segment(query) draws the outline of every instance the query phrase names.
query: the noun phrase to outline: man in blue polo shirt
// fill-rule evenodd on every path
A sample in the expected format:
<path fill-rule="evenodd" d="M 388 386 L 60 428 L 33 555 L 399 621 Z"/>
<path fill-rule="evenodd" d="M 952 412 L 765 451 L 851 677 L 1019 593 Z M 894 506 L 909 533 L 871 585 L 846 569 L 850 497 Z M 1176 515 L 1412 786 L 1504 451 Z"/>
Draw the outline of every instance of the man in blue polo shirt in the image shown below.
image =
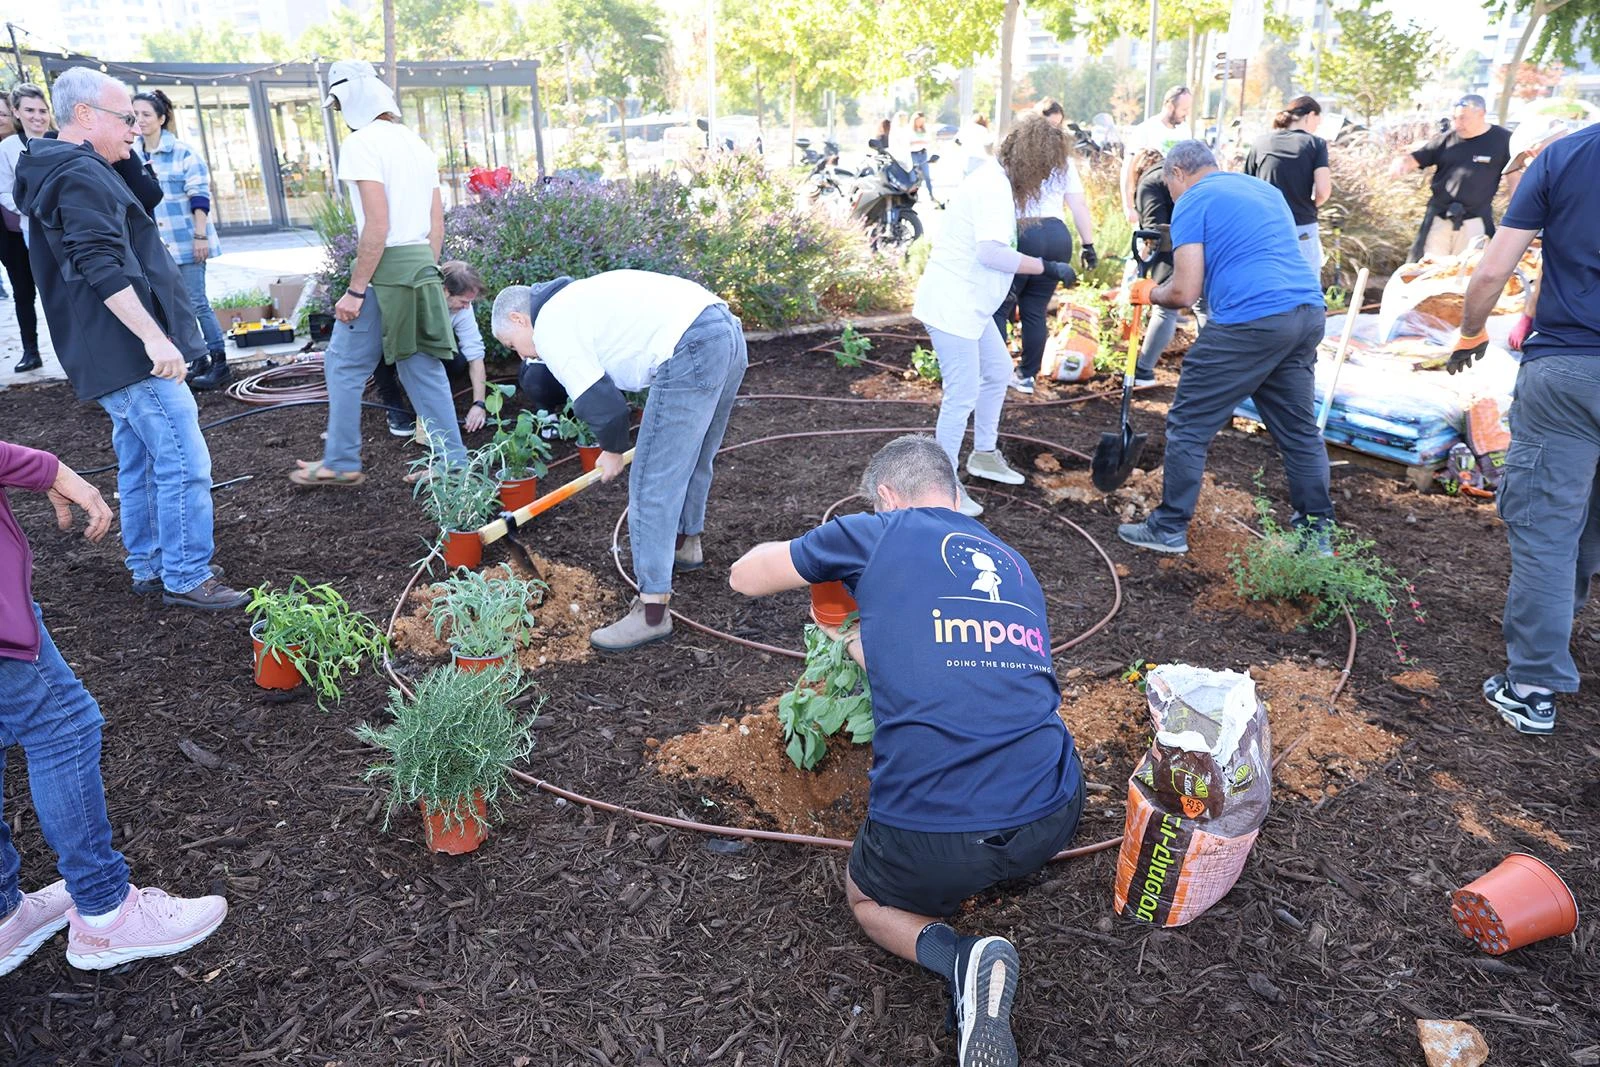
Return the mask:
<path fill-rule="evenodd" d="M 1015 949 L 1004 937 L 962 937 L 940 919 L 954 914 L 962 900 L 997 883 L 1033 874 L 1073 837 L 1083 805 L 1083 776 L 1073 741 L 1061 719 L 1043 592 L 1026 561 L 981 524 L 957 511 L 960 490 L 947 456 L 933 437 L 910 434 L 890 442 L 870 461 L 861 488 L 877 511 L 836 518 L 793 541 L 759 544 L 732 566 L 730 585 L 753 597 L 825 581 L 842 580 L 859 603 L 860 621 L 850 652 L 868 671 L 875 726 L 869 809 L 851 852 L 844 886 L 853 913 L 870 939 L 902 958 L 917 962 L 950 982 L 957 1007 L 959 1064 L 1003 1067 L 1019 1062 L 1009 1020 L 1020 967 Z"/>
<path fill-rule="evenodd" d="M 1176 144 L 1164 160 L 1165 181 L 1175 201 L 1171 225 L 1174 274 L 1161 286 L 1143 278 L 1130 289 L 1132 303 L 1187 308 L 1203 295 L 1208 315 L 1197 339 L 1185 355 L 1179 384 L 1168 415 L 1162 503 L 1141 523 L 1120 525 L 1119 537 L 1138 547 L 1175 555 L 1187 552 L 1186 532 L 1199 496 L 1209 445 L 1243 399 L 1251 396 L 1284 459 L 1296 527 L 1308 530 L 1325 553 L 1334 516 L 1325 446 L 1315 418 L 1314 377 L 1317 347 L 1325 332 L 1325 303 L 1314 271 L 1297 251 L 1293 218 L 1281 194 L 1271 184 L 1247 175 L 1219 171 L 1210 148 L 1194 139 Z"/>
<path fill-rule="evenodd" d="M 1592 577 L 1600 571 L 1600 312 L 1593 300 L 1600 283 L 1600 193 L 1594 179 L 1600 164 L 1600 126 L 1592 126 L 1554 142 L 1533 159 L 1467 288 L 1460 338 L 1446 368 L 1454 374 L 1487 350 L 1486 320 L 1531 241 L 1541 230 L 1554 236 L 1543 243 L 1542 276 L 1530 334 L 1525 338 L 1510 416 L 1511 441 L 1497 494 L 1497 507 L 1506 529 L 1513 564 L 1501 628 L 1507 645 L 1508 669 L 1484 681 L 1483 694 L 1509 724 L 1523 733 L 1551 734 L 1556 716 L 1554 693 L 1576 693 L 1580 679 L 1569 647 L 1574 619 L 1586 603 Z"/>

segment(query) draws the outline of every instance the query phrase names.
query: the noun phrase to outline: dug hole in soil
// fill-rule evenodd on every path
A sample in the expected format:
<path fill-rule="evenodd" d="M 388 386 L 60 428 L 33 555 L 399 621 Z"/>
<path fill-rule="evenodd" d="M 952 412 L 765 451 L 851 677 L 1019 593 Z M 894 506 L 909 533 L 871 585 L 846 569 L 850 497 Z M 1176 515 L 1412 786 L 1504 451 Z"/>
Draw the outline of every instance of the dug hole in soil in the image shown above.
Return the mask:
<path fill-rule="evenodd" d="M 384 716 L 386 683 L 364 675 L 330 711 L 254 688 L 246 618 L 180 612 L 131 594 L 119 547 L 58 532 L 43 497 L 11 493 L 36 555 L 35 590 L 54 636 L 107 714 L 103 768 L 115 838 L 139 885 L 228 894 L 230 919 L 194 951 L 95 975 L 68 967 L 59 937 L 0 984 L 0 1060 L 19 1063 L 152 1064 L 906 1065 L 954 1063 L 940 982 L 868 944 L 843 902 L 843 852 L 697 836 L 596 812 L 521 786 L 478 851 L 460 859 L 426 853 L 417 813 L 401 810 L 383 833 L 384 790 L 361 775 L 374 756 L 347 731 Z M 1600 1046 L 1595 924 L 1584 909 L 1577 932 L 1489 960 L 1453 928 L 1447 895 L 1518 849 L 1549 860 L 1585 905 L 1600 901 L 1596 711 L 1590 694 L 1563 699 L 1555 738 L 1520 737 L 1485 707 L 1478 684 L 1504 661 L 1497 619 L 1510 564 L 1493 509 L 1343 466 L 1333 473 L 1339 516 L 1419 588 L 1429 622 L 1405 630 L 1416 664 L 1399 665 L 1380 627 L 1363 634 L 1352 677 L 1331 715 L 1326 708 L 1347 648 L 1342 623 L 1320 630 L 1242 606 L 1205 554 L 1166 563 L 1116 540 L 1127 500 L 1060 493 L 1050 476 L 1088 475 L 1082 464 L 1009 443 L 1012 463 L 1035 477 L 1019 492 L 1086 527 L 1119 564 L 1125 604 L 1106 630 L 1058 658 L 1063 716 L 1076 733 L 1093 784 L 1079 843 L 1120 834 L 1125 780 L 1149 738 L 1142 696 L 1119 676 L 1134 659 L 1252 670 L 1271 705 L 1276 747 L 1305 738 L 1278 770 L 1275 802 L 1238 886 L 1204 917 L 1183 929 L 1157 930 L 1110 915 L 1114 852 L 1068 862 L 969 902 L 960 926 L 1012 938 L 1024 963 L 1014 1022 L 1024 1064 L 1421 1064 L 1414 1020 L 1463 1018 L 1485 1033 L 1495 1064 L 1580 1064 Z M 601 485 L 540 517 L 518 536 L 560 575 L 540 611 L 541 639 L 522 656 L 545 699 L 527 772 L 561 786 L 638 808 L 718 823 L 850 835 L 863 810 L 867 754 L 838 741 L 810 779 L 784 766 L 770 706 L 800 673 L 798 661 L 749 651 L 680 626 L 673 639 L 619 658 L 590 655 L 582 636 L 622 610 L 630 594 L 611 568 L 610 533 L 626 494 Z M 294 408 L 208 432 L 216 478 L 255 477 L 215 492 L 217 556 L 232 583 L 330 581 L 358 608 L 386 620 L 431 534 L 400 479 L 415 451 L 366 414 L 367 482 L 358 490 L 294 491 L 284 478 L 294 460 L 317 453 L 324 412 Z M 679 577 L 674 606 L 720 630 L 783 647 L 800 648 L 805 591 L 751 602 L 726 588 L 727 565 L 753 543 L 797 535 L 851 488 L 880 438 L 865 435 L 756 446 L 719 459 L 705 543 L 708 567 Z M 992 497 L 983 522 L 1027 555 L 1049 597 L 1056 641 L 1086 629 L 1111 604 L 1111 577 L 1087 543 L 1030 510 Z M 106 418 L 53 384 L 0 392 L 3 435 L 87 468 L 111 461 Z M 935 407 L 744 400 L 734 411 L 728 443 L 797 430 L 932 425 Z M 853 396 L 880 368 L 838 369 L 791 338 L 753 344 L 745 392 Z M 1212 447 L 1209 471 L 1225 516 L 1193 538 L 1224 537 L 1259 468 L 1283 519 L 1288 495 L 1269 438 L 1227 430 Z M 1089 450 L 1117 418 L 1113 402 L 1062 407 L 1009 403 L 1002 429 Z M 57 878 L 14 758 L 4 794 L 29 889 Z M 402 612 L 402 671 L 444 660 L 419 614 L 425 591 Z M 1167 388 L 1140 394 L 1134 419 L 1158 461 Z M 1600 622 L 1589 608 L 1574 637 L 1579 671 L 1593 682 Z M 876 341 L 872 357 L 906 366 L 916 334 Z M 240 410 L 228 398 L 205 394 L 202 421 Z M 724 765 L 710 763 L 711 740 L 738 737 Z M 781 802 L 761 792 L 792 779 L 805 785 Z M 1053 395 L 1113 389 L 1107 376 Z"/>

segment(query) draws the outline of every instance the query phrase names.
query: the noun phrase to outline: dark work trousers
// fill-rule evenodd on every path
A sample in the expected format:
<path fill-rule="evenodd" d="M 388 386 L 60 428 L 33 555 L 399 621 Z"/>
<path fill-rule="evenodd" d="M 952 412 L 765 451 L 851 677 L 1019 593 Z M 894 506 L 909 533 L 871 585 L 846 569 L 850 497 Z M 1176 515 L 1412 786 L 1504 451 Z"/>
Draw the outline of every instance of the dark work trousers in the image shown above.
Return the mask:
<path fill-rule="evenodd" d="M 1309 517 L 1333 522 L 1334 510 L 1329 491 L 1329 466 L 1324 440 L 1316 424 L 1314 373 L 1317 348 L 1324 335 L 1326 316 L 1322 305 L 1304 305 L 1289 311 L 1234 325 L 1208 321 L 1185 356 L 1177 391 L 1168 415 L 1162 504 L 1148 517 L 1151 529 L 1166 535 L 1184 533 L 1197 505 L 1210 442 L 1229 422 L 1238 403 L 1250 396 L 1283 456 L 1297 525 Z"/>
<path fill-rule="evenodd" d="M 36 289 L 31 270 L 28 251 L 21 233 L 11 231 L 0 225 L 0 257 L 10 281 L 23 348 L 27 352 L 36 352 L 38 348 Z"/>
<path fill-rule="evenodd" d="M 1022 378 L 1033 378 L 1039 371 L 1048 335 L 1047 310 L 1059 281 L 1050 275 L 1015 275 L 1009 294 L 994 315 L 1003 340 L 1009 337 L 1008 326 L 1014 310 L 1020 309 L 1022 344 L 1022 351 L 1018 373 Z M 1064 222 L 1055 218 L 1040 219 L 1019 219 L 1018 224 L 1018 251 L 1022 254 L 1048 260 L 1071 262 L 1074 242 Z"/>
<path fill-rule="evenodd" d="M 1509 677 L 1514 683 L 1568 693 L 1579 690 L 1579 674 L 1569 647 L 1574 619 L 1586 604 L 1592 577 L 1600 571 L 1600 392 L 1600 353 L 1525 357 L 1519 370 L 1510 415 L 1512 438 L 1495 503 L 1505 526 L 1511 554 L 1511 572 L 1502 628 L 1507 647 Z"/>
<path fill-rule="evenodd" d="M 408 413 L 414 412 L 411 403 L 401 384 L 394 366 L 386 361 L 380 361 L 372 375 L 373 386 L 379 402 L 392 408 L 396 408 Z M 465 370 L 468 362 L 464 356 L 458 352 L 451 361 L 445 364 L 447 372 L 452 373 Z"/>

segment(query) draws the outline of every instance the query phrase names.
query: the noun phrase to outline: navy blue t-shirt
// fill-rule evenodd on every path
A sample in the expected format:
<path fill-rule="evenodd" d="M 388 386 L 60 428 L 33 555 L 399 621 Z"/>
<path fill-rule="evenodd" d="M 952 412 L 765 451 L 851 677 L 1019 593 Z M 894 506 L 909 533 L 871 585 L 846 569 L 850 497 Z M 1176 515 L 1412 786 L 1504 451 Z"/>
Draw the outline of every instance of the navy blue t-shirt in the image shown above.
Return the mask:
<path fill-rule="evenodd" d="M 1224 325 L 1239 324 L 1292 310 L 1303 305 L 1325 305 L 1318 277 L 1300 252 L 1293 218 L 1283 195 L 1269 183 L 1243 174 L 1219 171 L 1204 176 L 1177 199 L 1170 224 L 1173 249 L 1198 242 L 1204 246 L 1203 294 L 1209 317 Z"/>
<path fill-rule="evenodd" d="M 960 832 L 1011 828 L 1043 818 L 1073 799 L 1081 774 L 1071 738 L 1058 713 L 1061 700 L 1053 666 L 1043 592 L 1025 560 L 976 521 L 946 508 L 917 508 L 839 517 L 791 542 L 791 558 L 799 574 L 811 583 L 841 579 L 857 598 L 875 722 L 869 817 L 890 827 L 921 832 Z"/>
<path fill-rule="evenodd" d="M 1533 159 L 1500 224 L 1505 227 L 1545 232 L 1550 236 L 1542 245 L 1542 272 L 1532 330 L 1522 349 L 1523 362 L 1543 356 L 1561 354 L 1600 355 L 1600 207 L 1595 179 L 1600 169 L 1600 126 L 1591 126 L 1555 141 Z"/>

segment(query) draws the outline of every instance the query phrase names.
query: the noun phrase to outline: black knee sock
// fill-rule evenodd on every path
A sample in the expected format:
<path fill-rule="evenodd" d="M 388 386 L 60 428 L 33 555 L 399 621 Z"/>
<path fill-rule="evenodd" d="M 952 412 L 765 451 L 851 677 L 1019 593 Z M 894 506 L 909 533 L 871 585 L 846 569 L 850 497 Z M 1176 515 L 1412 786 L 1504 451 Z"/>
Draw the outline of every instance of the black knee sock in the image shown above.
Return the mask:
<path fill-rule="evenodd" d="M 917 937 L 916 948 L 917 961 L 920 965 L 949 981 L 954 981 L 959 938 L 957 932 L 944 922 L 933 922 L 924 927 Z"/>

